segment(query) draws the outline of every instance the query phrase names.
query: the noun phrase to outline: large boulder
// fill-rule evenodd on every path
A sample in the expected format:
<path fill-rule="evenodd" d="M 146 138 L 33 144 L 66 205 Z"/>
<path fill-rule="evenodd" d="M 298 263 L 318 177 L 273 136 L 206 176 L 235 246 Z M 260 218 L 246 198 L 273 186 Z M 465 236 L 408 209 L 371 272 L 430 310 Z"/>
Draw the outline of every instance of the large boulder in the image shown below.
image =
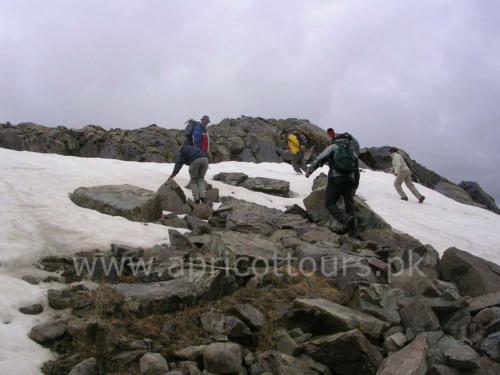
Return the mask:
<path fill-rule="evenodd" d="M 312 192 L 303 200 L 307 213 L 312 221 L 321 225 L 325 225 L 334 220 L 325 206 L 325 197 L 326 189 L 317 189 Z M 358 225 L 359 231 L 364 231 L 368 229 L 390 229 L 390 225 L 381 217 L 377 214 L 359 197 L 355 197 L 354 202 L 355 215 L 358 221 Z M 343 207 L 343 202 L 339 202 L 339 207 Z"/>
<path fill-rule="evenodd" d="M 454 282 L 457 286 L 461 294 L 476 297 L 489 293 L 500 291 L 500 266 L 473 255 L 465 251 L 452 247 L 445 251 L 440 262 L 439 268 L 442 276 L 445 280 Z"/>
<path fill-rule="evenodd" d="M 221 172 L 213 176 L 213 180 L 223 182 L 231 185 L 238 186 L 245 181 L 248 177 L 246 174 L 237 172 Z"/>
<path fill-rule="evenodd" d="M 378 318 L 372 316 L 335 303 L 322 298 L 315 298 L 313 299 L 297 299 L 294 303 L 294 309 L 289 322 L 291 326 L 295 326 L 311 332 L 320 334 L 335 333 L 356 329 L 358 329 L 363 333 L 368 336 L 375 339 L 380 338 L 385 330 L 389 325 Z"/>
<path fill-rule="evenodd" d="M 473 200 L 479 204 L 484 206 L 488 209 L 496 213 L 500 214 L 500 210 L 497 206 L 494 199 L 490 195 L 485 192 L 477 182 L 467 181 L 463 181 L 458 185 L 467 192 Z"/>
<path fill-rule="evenodd" d="M 187 270 L 187 275 L 172 280 L 152 283 L 121 283 L 113 286 L 117 293 L 125 298 L 127 303 L 125 304 L 124 309 L 142 316 L 172 312 L 203 300 L 211 300 L 219 298 L 229 293 L 234 290 L 235 285 L 232 277 L 226 275 L 222 272 L 210 272 Z"/>
<path fill-rule="evenodd" d="M 157 220 L 162 215 L 162 210 L 159 195 L 152 191 L 126 184 L 124 185 L 108 185 L 89 187 L 81 187 L 75 190 L 70 196 L 71 200 L 78 206 L 91 209 L 113 216 L 121 216 L 133 221 L 140 221 L 144 222 Z"/>
<path fill-rule="evenodd" d="M 357 374 L 362 375 L 367 374 L 376 374 L 378 368 L 382 360 L 382 356 L 378 351 L 358 329 L 321 337 L 307 342 L 303 345 L 303 349 L 306 354 L 316 361 L 325 365 L 334 373 L 340 375 L 346 375 Z"/>
<path fill-rule="evenodd" d="M 160 199 L 162 210 L 167 211 L 173 212 L 177 214 L 188 214 L 191 212 L 191 208 L 187 203 L 186 197 L 182 189 L 174 180 L 169 180 L 162 184 L 158 190 L 158 194 Z"/>

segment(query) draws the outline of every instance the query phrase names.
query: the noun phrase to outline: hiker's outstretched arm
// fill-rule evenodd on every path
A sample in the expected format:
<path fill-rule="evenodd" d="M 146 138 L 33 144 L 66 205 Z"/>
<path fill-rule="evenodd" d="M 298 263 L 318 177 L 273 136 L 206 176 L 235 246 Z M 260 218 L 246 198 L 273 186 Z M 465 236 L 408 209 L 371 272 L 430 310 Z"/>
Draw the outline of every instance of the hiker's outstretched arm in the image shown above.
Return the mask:
<path fill-rule="evenodd" d="M 326 160 L 330 157 L 331 153 L 335 148 L 335 145 L 330 145 L 323 150 L 313 162 L 310 167 L 311 171 L 315 171 L 318 167 L 323 165 Z"/>

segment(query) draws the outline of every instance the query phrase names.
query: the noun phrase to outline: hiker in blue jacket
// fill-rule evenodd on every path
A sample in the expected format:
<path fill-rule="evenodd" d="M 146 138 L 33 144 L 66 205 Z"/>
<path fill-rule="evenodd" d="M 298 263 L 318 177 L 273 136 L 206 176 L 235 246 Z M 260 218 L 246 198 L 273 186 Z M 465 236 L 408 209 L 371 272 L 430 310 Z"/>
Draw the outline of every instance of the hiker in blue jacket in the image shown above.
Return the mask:
<path fill-rule="evenodd" d="M 347 133 L 336 135 L 332 144 L 324 149 L 308 169 L 305 176 L 308 177 L 319 167 L 328 161 L 329 167 L 328 182 L 325 197 L 325 205 L 328 210 L 336 221 L 342 224 L 343 228 L 339 229 L 334 226 L 331 227 L 332 231 L 342 234 L 347 233 L 353 237 L 357 237 L 357 224 L 354 212 L 354 196 L 358 185 L 360 177 L 358 161 L 359 149 L 359 144 L 356 139 Z M 341 196 L 344 200 L 345 211 L 336 206 L 336 205 Z"/>
<path fill-rule="evenodd" d="M 202 150 L 193 146 L 183 145 L 177 154 L 174 169 L 168 180 L 173 180 L 184 165 L 189 165 L 190 185 L 195 203 L 206 203 L 206 188 L 204 178 L 208 169 L 209 162 L 208 155 Z"/>

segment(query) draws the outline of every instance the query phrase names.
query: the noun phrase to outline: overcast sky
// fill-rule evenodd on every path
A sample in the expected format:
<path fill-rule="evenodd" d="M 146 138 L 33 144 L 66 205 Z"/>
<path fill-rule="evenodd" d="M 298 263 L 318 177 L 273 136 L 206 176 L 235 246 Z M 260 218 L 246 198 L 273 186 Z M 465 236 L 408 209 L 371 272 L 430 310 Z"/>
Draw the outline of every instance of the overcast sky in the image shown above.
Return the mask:
<path fill-rule="evenodd" d="M 41 124 L 79 127 L 91 123 L 106 127 L 136 128 L 153 123 L 166 127 L 181 127 L 187 118 L 209 114 L 213 122 L 242 115 L 278 118 L 306 118 L 323 128 L 332 127 L 339 131 L 349 131 L 367 146 L 396 145 L 407 150 L 416 160 L 457 182 L 466 179 L 477 180 L 500 201 L 500 1 L 481 0 L 338 0 L 310 1 L 228 0 L 224 1 L 148 0 L 104 0 L 46 1 L 0 0 L 0 122 L 34 121 Z"/>

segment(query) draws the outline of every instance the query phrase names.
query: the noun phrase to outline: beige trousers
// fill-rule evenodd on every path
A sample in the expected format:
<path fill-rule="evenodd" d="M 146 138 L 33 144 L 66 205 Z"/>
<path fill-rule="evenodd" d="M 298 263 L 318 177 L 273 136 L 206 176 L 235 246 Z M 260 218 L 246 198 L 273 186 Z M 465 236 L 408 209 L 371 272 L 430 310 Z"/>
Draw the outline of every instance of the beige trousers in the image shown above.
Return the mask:
<path fill-rule="evenodd" d="M 191 164 L 189 169 L 190 177 L 190 184 L 193 195 L 195 201 L 201 198 L 205 198 L 206 194 L 206 190 L 204 178 L 207 171 L 209 163 L 208 158 L 199 158 L 194 160 Z"/>
<path fill-rule="evenodd" d="M 403 190 L 402 186 L 403 181 L 407 187 L 417 199 L 420 199 L 422 196 L 417 189 L 413 183 L 411 179 L 411 175 L 412 175 L 411 171 L 407 170 L 401 170 L 397 175 L 396 179 L 394 183 L 394 186 L 396 190 L 399 194 L 401 198 L 407 198 L 407 196 Z"/>

